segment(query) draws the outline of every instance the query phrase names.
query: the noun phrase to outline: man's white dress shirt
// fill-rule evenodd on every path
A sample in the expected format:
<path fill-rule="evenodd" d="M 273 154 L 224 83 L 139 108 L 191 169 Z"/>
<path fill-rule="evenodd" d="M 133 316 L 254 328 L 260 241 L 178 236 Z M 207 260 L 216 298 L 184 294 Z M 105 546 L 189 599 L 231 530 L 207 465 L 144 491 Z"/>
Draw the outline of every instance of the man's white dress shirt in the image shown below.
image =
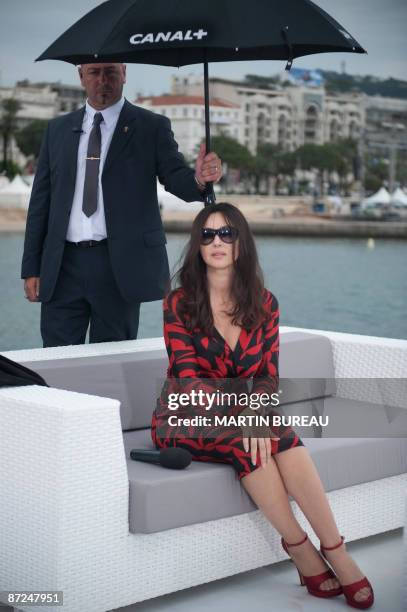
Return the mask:
<path fill-rule="evenodd" d="M 101 177 L 105 160 L 119 116 L 125 100 L 123 96 L 118 102 L 102 111 L 98 111 L 87 102 L 82 125 L 82 130 L 78 149 L 76 182 L 66 240 L 73 242 L 79 242 L 85 240 L 101 240 L 107 237 Z M 88 218 L 82 210 L 87 151 L 90 131 L 93 125 L 94 115 L 98 112 L 102 112 L 103 120 L 100 125 L 101 133 L 101 156 L 99 167 L 99 183 L 97 205 L 97 211 Z"/>

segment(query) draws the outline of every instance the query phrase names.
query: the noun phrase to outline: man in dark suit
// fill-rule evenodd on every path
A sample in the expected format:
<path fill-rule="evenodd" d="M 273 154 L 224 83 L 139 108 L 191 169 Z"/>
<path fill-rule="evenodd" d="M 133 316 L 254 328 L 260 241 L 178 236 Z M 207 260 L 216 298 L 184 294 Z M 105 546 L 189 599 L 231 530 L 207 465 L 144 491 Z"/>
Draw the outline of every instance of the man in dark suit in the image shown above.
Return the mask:
<path fill-rule="evenodd" d="M 202 200 L 207 181 L 217 182 L 222 176 L 221 161 L 215 153 L 206 154 L 202 145 L 194 170 L 188 166 L 178 149 L 168 118 L 131 104 L 122 96 L 126 75 L 126 65 L 102 63 L 79 66 L 79 76 L 88 95 L 85 107 L 50 121 L 45 132 L 29 205 L 21 273 L 27 300 L 41 302 L 41 331 L 44 347 L 84 343 L 88 326 L 90 342 L 136 339 L 138 329 L 140 303 L 161 299 L 170 279 L 165 237 L 157 199 L 156 180 L 157 176 L 168 191 L 188 202 Z"/>

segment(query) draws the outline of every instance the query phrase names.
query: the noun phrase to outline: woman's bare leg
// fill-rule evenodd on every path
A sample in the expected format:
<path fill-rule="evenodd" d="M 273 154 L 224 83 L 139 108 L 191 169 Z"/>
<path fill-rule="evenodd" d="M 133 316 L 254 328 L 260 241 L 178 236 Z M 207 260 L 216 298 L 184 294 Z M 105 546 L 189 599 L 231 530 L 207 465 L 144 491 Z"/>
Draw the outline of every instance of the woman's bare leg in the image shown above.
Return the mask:
<path fill-rule="evenodd" d="M 257 506 L 282 536 L 288 544 L 297 542 L 303 539 L 304 531 L 293 514 L 286 490 L 276 463 L 272 457 L 264 468 L 260 467 L 250 474 L 241 479 L 242 484 Z M 327 570 L 328 566 L 322 558 L 310 540 L 308 539 L 302 546 L 290 548 L 290 552 L 301 548 L 303 552 L 296 565 L 305 576 L 317 575 Z M 339 587 L 337 579 L 328 579 L 321 584 L 320 588 L 328 590 Z"/>
<path fill-rule="evenodd" d="M 341 538 L 322 483 L 317 470 L 307 448 L 303 446 L 287 450 L 273 455 L 280 474 L 288 493 L 295 499 L 323 545 L 329 547 L 338 544 Z M 365 576 L 348 553 L 344 544 L 336 550 L 326 551 L 326 555 L 341 583 L 346 585 L 361 579 Z M 364 587 L 355 594 L 356 601 L 362 601 L 368 598 L 370 594 L 370 587 Z M 290 550 L 295 561 L 305 554 L 301 546 Z"/>

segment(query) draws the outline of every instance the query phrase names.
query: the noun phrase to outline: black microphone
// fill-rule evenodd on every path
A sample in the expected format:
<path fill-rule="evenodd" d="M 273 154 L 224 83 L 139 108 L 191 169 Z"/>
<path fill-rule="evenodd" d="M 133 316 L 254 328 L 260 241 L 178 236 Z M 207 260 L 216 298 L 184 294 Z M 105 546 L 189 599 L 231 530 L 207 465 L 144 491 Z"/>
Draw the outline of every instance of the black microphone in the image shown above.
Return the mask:
<path fill-rule="evenodd" d="M 75 127 L 71 129 L 73 130 L 72 131 L 75 133 L 83 133 L 83 131 L 81 127 Z"/>
<path fill-rule="evenodd" d="M 183 469 L 190 465 L 192 458 L 191 453 L 185 449 L 173 447 L 158 450 L 136 449 L 130 450 L 130 457 L 134 460 L 157 464 L 170 469 Z"/>

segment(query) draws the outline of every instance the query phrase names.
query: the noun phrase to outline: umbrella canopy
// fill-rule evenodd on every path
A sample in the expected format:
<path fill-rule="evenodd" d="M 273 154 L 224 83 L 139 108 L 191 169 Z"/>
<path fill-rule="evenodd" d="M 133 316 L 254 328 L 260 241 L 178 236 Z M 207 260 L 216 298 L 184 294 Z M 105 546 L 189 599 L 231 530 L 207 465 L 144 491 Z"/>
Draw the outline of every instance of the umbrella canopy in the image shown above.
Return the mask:
<path fill-rule="evenodd" d="M 203 2 L 188 0 L 107 0 L 84 16 L 57 39 L 37 60 L 56 59 L 75 64 L 117 62 L 140 63 L 178 67 L 198 63 L 204 63 L 205 126 L 206 130 L 206 151 L 210 152 L 208 69 L 208 62 L 255 60 L 287 60 L 286 69 L 290 69 L 294 58 L 311 54 L 330 52 L 367 53 L 347 30 L 318 6 L 309 0 L 210 0 Z M 206 191 L 206 204 L 216 201 L 211 186 Z"/>
<path fill-rule="evenodd" d="M 113 62 L 117 61 L 163 65 L 176 67 L 203 62 L 240 61 L 244 60 L 291 59 L 310 54 L 329 52 L 366 52 L 346 29 L 310 0 L 254 0 L 249 3 L 245 0 L 213 0 L 205 3 L 188 0 L 108 0 L 89 12 L 56 40 L 37 60 L 58 59 L 75 64 L 92 63 L 96 61 Z"/>

